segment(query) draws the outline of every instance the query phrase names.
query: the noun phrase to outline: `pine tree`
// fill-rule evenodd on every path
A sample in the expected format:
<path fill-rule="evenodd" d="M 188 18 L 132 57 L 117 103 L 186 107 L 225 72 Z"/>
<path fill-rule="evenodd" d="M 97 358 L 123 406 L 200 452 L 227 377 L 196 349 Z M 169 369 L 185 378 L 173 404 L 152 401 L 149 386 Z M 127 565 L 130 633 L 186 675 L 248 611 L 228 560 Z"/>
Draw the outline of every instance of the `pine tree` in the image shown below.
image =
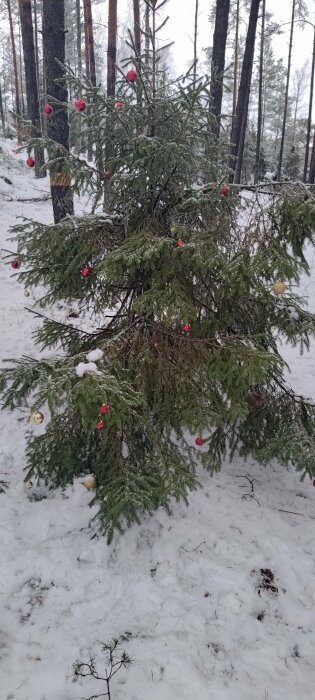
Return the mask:
<path fill-rule="evenodd" d="M 13 231 L 22 265 L 19 278 L 27 287 L 44 286 L 41 308 L 60 302 L 77 304 L 79 317 L 74 324 L 39 313 L 42 323 L 35 337 L 40 349 L 50 348 L 48 358 L 22 358 L 1 372 L 0 386 L 4 408 L 24 407 L 44 413 L 45 432 L 30 434 L 27 450 L 28 472 L 62 487 L 83 474 L 94 473 L 100 521 L 109 539 L 119 530 L 160 506 L 170 507 L 172 498 L 187 499 L 191 489 L 198 487 L 197 465 L 199 461 L 212 473 L 220 468 L 225 457 L 239 453 L 266 462 L 274 458 L 285 464 L 294 464 L 301 474 L 315 475 L 315 407 L 299 396 L 286 384 L 284 363 L 277 347 L 277 335 L 306 349 L 311 335 L 315 335 L 315 317 L 303 309 L 303 301 L 290 288 L 308 268 L 302 252 L 305 243 L 314 242 L 315 210 L 313 194 L 305 187 L 285 189 L 261 199 L 259 194 L 241 198 L 239 186 L 221 189 L 220 179 L 211 180 L 214 167 L 206 154 L 213 148 L 213 137 L 207 128 L 209 81 L 200 77 L 195 85 L 192 74 L 165 87 L 159 81 L 161 46 L 157 51 L 158 12 L 163 2 L 151 4 L 152 26 L 149 67 L 147 49 L 141 58 L 131 57 L 143 86 L 143 104 L 139 111 L 136 83 L 128 83 L 123 75 L 117 83 L 115 101 L 96 88 L 90 118 L 97 165 L 105 161 L 108 129 L 110 125 L 112 148 L 107 166 L 111 177 L 111 194 L 107 213 L 97 213 L 103 201 L 104 182 L 99 168 L 76 156 L 67 156 L 74 190 L 86 191 L 92 201 L 92 214 L 81 217 L 67 217 L 56 225 L 28 222 L 15 226 Z M 48 140 L 49 164 L 53 165 L 57 145 Z M 77 90 L 78 78 L 70 71 L 67 79 Z M 81 84 L 82 95 L 88 98 L 90 86 Z M 52 357 L 52 348 L 63 352 Z"/>

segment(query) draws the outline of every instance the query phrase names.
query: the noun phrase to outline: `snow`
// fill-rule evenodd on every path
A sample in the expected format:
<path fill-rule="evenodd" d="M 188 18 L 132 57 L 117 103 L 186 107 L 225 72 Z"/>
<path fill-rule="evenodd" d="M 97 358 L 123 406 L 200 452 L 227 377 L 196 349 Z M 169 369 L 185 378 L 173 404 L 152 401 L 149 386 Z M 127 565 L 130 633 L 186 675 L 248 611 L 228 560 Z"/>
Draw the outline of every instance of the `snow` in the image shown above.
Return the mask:
<path fill-rule="evenodd" d="M 170 517 L 162 509 L 107 545 L 104 539 L 96 537 L 91 519 L 97 510 L 90 503 L 93 496 L 79 481 L 65 490 L 49 491 L 42 485 L 23 483 L 25 460 L 24 430 L 41 430 L 30 426 L 24 412 L 0 414 L 0 479 L 9 483 L 8 491 L 0 496 L 0 700 L 71 700 L 87 698 L 104 689 L 91 679 L 72 684 L 72 664 L 78 659 L 84 661 L 99 650 L 99 644 L 128 631 L 125 647 L 134 660 L 130 670 L 118 673 L 112 684 L 112 700 L 308 700 L 314 696 L 315 600 L 315 490 L 309 480 L 301 483 L 298 474 L 274 464 L 263 468 L 253 461 L 236 460 L 212 478 L 201 471 L 202 490 L 191 494 L 189 507 L 174 503 Z M 48 194 L 48 180 L 34 181 L 34 173 L 26 170 L 21 155 L 12 159 L 7 153 L 0 164 L 0 173 L 15 183 L 11 187 L 0 179 L 2 225 L 0 234 L 2 247 L 7 248 L 7 230 L 17 216 L 35 217 L 47 222 L 51 220 L 51 202 L 18 202 Z M 38 321 L 25 310 L 25 296 L 10 267 L 1 261 L 0 289 L 1 359 L 36 354 L 31 334 Z M 314 349 L 300 358 L 296 349 L 284 349 L 292 370 L 290 381 L 304 393 L 315 396 L 315 368 Z M 310 309 L 315 306 L 315 269 L 311 279 L 302 280 L 302 293 L 310 299 Z"/>

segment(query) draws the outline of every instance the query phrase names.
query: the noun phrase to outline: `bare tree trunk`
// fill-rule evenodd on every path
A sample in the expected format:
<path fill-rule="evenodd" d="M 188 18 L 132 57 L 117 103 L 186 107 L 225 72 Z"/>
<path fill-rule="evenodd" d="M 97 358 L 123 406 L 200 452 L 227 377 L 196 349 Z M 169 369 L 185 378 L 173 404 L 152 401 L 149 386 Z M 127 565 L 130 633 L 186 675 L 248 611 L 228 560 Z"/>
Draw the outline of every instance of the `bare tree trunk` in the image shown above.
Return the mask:
<path fill-rule="evenodd" d="M 65 21 L 64 0 L 53 1 L 49 0 L 43 0 L 43 36 L 44 58 L 44 68 L 46 92 L 60 103 L 67 103 L 67 91 L 63 83 L 58 81 L 64 76 L 61 66 L 65 61 Z M 51 168 L 50 175 L 50 182 L 55 223 L 59 222 L 68 214 L 73 214 L 73 201 L 70 195 L 70 177 L 67 171 L 66 161 L 61 160 L 55 168 Z M 65 151 L 69 152 L 69 126 L 67 108 L 60 105 L 52 114 L 47 122 L 47 129 L 48 137 L 62 146 Z"/>
<path fill-rule="evenodd" d="M 312 120 L 313 102 L 314 88 L 315 66 L 315 25 L 313 31 L 313 50 L 312 59 L 311 80 L 310 87 L 309 108 L 307 130 L 304 167 L 303 178 L 303 182 L 307 181 L 308 168 L 309 158 L 309 154 L 311 135 Z"/>
<path fill-rule="evenodd" d="M 213 42 L 212 65 L 211 74 L 210 97 L 210 109 L 214 118 L 211 124 L 211 129 L 213 136 L 218 140 L 220 131 L 223 91 L 223 77 L 225 65 L 225 57 L 230 5 L 230 0 L 217 0 L 216 7 L 216 15 Z"/>
<path fill-rule="evenodd" d="M 17 117 L 21 116 L 20 97 L 18 73 L 17 59 L 15 39 L 11 7 L 11 1 L 7 0 L 8 17 L 9 21 L 10 32 L 12 53 L 14 75 L 15 87 L 15 109 Z M 19 123 L 19 119 L 17 120 L 17 130 L 18 142 L 20 145 L 22 141 L 21 136 L 21 132 Z"/>
<path fill-rule="evenodd" d="M 296 0 L 292 0 L 292 6 L 291 25 L 290 34 L 289 49 L 288 58 L 287 73 L 286 84 L 285 99 L 283 117 L 281 138 L 278 164 L 277 173 L 277 179 L 280 180 L 281 178 L 285 139 L 287 118 L 288 107 L 289 97 L 289 90 L 291 71 L 292 55 L 293 41 L 294 25 L 296 4 Z"/>
<path fill-rule="evenodd" d="M 233 100 L 232 115 L 234 116 L 236 111 L 237 99 L 238 75 L 238 69 L 239 47 L 239 36 L 240 14 L 240 0 L 237 0 L 236 13 L 236 25 L 235 36 L 234 59 L 233 84 Z"/>
<path fill-rule="evenodd" d="M 32 18 L 31 0 L 19 0 L 19 6 L 21 25 L 25 70 L 26 92 L 28 114 L 33 126 L 33 136 L 41 137 L 41 130 L 38 89 L 36 70 L 36 59 Z M 45 177 L 46 173 L 41 169 L 45 162 L 43 148 L 39 147 L 35 149 L 35 176 L 38 178 Z"/>
<path fill-rule="evenodd" d="M 134 38 L 136 55 L 139 60 L 141 56 L 141 34 L 140 11 L 140 4 L 139 0 L 133 0 L 133 4 L 134 26 Z"/>
<path fill-rule="evenodd" d="M 149 68 L 150 66 L 150 7 L 149 2 L 146 1 L 148 0 L 144 0 L 145 2 L 145 53 L 146 67 Z"/>
<path fill-rule="evenodd" d="M 2 127 L 3 135 L 5 135 L 5 121 L 3 103 L 2 94 L 1 81 L 0 84 L 0 114 Z"/>
<path fill-rule="evenodd" d="M 107 62 L 107 98 L 114 98 L 116 89 L 116 65 L 117 43 L 117 0 L 109 0 L 108 11 L 108 39 Z"/>
<path fill-rule="evenodd" d="M 39 55 L 38 34 L 38 19 L 37 4 L 37 0 L 33 0 L 34 23 L 34 35 L 35 47 L 36 69 L 37 82 L 38 88 L 38 93 L 40 89 L 39 72 Z"/>
<path fill-rule="evenodd" d="M 311 159 L 309 177 L 309 182 L 310 184 L 314 184 L 315 180 L 315 129 L 314 131 L 313 138 L 313 142 Z"/>
<path fill-rule="evenodd" d="M 247 126 L 248 112 L 250 95 L 250 91 L 252 75 L 253 64 L 252 64 L 244 103 L 244 107 L 242 123 L 239 144 L 235 169 L 234 182 L 238 185 L 241 181 L 242 171 L 244 151 L 245 145 Z M 246 179 L 246 172 L 245 177 Z"/>
<path fill-rule="evenodd" d="M 257 137 L 256 144 L 255 171 L 255 182 L 257 183 L 260 178 L 260 170 L 261 148 L 262 131 L 263 111 L 263 92 L 264 70 L 264 58 L 265 36 L 266 1 L 267 0 L 263 0 L 262 10 L 261 33 L 260 49 L 259 70 L 259 84 L 258 107 Z"/>
<path fill-rule="evenodd" d="M 24 96 L 23 73 L 23 53 L 22 46 L 21 27 L 20 16 L 18 19 L 18 30 L 19 52 L 19 69 L 20 85 L 21 107 L 21 113 L 24 117 L 26 113 L 26 112 Z"/>
<path fill-rule="evenodd" d="M 82 37 L 81 14 L 81 0 L 76 0 L 76 30 L 77 34 L 76 39 L 77 37 L 77 51 L 78 71 L 79 75 L 83 74 L 82 73 Z"/>
<path fill-rule="evenodd" d="M 93 26 L 92 13 L 91 0 L 83 0 L 84 12 L 85 41 L 86 61 L 86 68 L 87 76 L 91 82 L 94 87 L 96 86 L 96 77 L 95 58 L 94 43 Z"/>
<path fill-rule="evenodd" d="M 239 154 L 240 143 L 242 135 L 242 129 L 246 128 L 248 112 L 248 105 L 255 46 L 256 33 L 260 2 L 262 0 L 252 0 L 247 34 L 240 81 L 236 111 L 232 121 L 231 143 L 230 156 L 230 166 L 231 170 L 235 171 L 237 160 L 239 157 L 239 164 L 242 160 L 243 154 Z M 234 180 L 233 175 L 230 175 L 230 181 Z"/>
<path fill-rule="evenodd" d="M 194 88 L 196 85 L 197 73 L 198 51 L 198 24 L 199 4 L 199 0 L 195 0 L 195 12 L 194 33 L 194 59 L 193 74 L 193 78 Z"/>

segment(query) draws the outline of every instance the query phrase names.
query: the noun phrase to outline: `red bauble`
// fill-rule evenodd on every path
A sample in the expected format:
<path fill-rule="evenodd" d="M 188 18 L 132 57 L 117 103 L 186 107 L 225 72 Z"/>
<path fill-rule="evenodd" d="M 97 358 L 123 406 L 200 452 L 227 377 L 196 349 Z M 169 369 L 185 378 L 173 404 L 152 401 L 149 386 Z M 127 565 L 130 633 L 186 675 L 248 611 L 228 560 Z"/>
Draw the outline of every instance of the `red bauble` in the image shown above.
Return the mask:
<path fill-rule="evenodd" d="M 109 170 L 105 170 L 104 172 L 104 176 L 106 179 L 110 179 L 111 177 L 111 172 Z"/>
<path fill-rule="evenodd" d="M 105 404 L 102 404 L 99 409 L 100 414 L 108 414 L 109 412 L 109 406 Z"/>
<path fill-rule="evenodd" d="M 99 420 L 97 423 L 96 427 L 99 431 L 100 430 L 104 428 L 104 424 L 102 420 Z"/>
<path fill-rule="evenodd" d="M 53 111 L 52 107 L 50 106 L 52 105 L 46 104 L 43 108 L 43 113 L 47 115 L 50 115 Z"/>
<path fill-rule="evenodd" d="M 138 75 L 137 77 L 137 72 L 133 69 L 132 69 L 128 71 L 126 77 L 128 81 L 128 82 L 132 83 L 136 82 Z"/>
<path fill-rule="evenodd" d="M 20 264 L 18 260 L 15 260 L 11 262 L 11 267 L 14 269 L 18 269 L 20 266 Z"/>
<path fill-rule="evenodd" d="M 230 191 L 229 187 L 226 185 L 222 185 L 221 189 L 220 191 L 222 195 L 227 196 L 228 196 L 228 195 Z"/>
<path fill-rule="evenodd" d="M 124 106 L 124 102 L 120 101 L 117 101 L 116 103 L 116 107 L 118 108 L 122 108 Z"/>
<path fill-rule="evenodd" d="M 183 327 L 183 332 L 185 333 L 189 333 L 191 329 L 191 326 L 189 324 L 185 324 Z"/>
<path fill-rule="evenodd" d="M 183 245 L 183 243 L 181 239 L 180 238 L 177 242 L 177 247 L 182 247 Z"/>
<path fill-rule="evenodd" d="M 86 278 L 90 276 L 91 272 L 91 270 L 88 266 L 84 266 L 82 270 L 81 271 L 82 276 Z"/>
<path fill-rule="evenodd" d="M 26 163 L 29 168 L 33 168 L 35 165 L 35 160 L 31 157 L 29 157 L 26 161 Z"/>
<path fill-rule="evenodd" d="M 86 102 L 82 99 L 77 99 L 75 103 L 75 107 L 77 111 L 82 112 L 86 109 Z"/>
<path fill-rule="evenodd" d="M 198 446 L 203 446 L 205 442 L 205 440 L 203 438 L 199 437 L 197 437 L 195 441 L 195 444 Z"/>

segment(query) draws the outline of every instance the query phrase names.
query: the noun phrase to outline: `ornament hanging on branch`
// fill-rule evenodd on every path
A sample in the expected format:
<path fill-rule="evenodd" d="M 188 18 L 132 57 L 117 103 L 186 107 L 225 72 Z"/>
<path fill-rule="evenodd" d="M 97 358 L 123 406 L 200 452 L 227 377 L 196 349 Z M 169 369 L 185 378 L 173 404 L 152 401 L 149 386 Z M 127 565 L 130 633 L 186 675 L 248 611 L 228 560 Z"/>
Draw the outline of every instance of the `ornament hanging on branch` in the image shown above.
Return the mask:
<path fill-rule="evenodd" d="M 105 415 L 109 413 L 109 406 L 106 404 L 102 404 L 99 409 L 99 413 L 103 415 Z"/>
<path fill-rule="evenodd" d="M 31 157 L 30 157 L 26 160 L 26 164 L 29 168 L 33 168 L 35 165 L 35 160 Z"/>
<path fill-rule="evenodd" d="M 105 179 L 109 179 L 111 178 L 111 174 L 110 170 L 106 170 L 108 169 L 104 170 L 104 177 Z"/>
<path fill-rule="evenodd" d="M 125 107 L 124 106 L 124 102 L 120 101 L 117 101 L 116 103 L 116 107 L 119 108 Z"/>
<path fill-rule="evenodd" d="M 197 437 L 195 441 L 195 444 L 198 446 L 203 446 L 205 442 L 205 440 L 203 438 L 199 437 Z"/>
<path fill-rule="evenodd" d="M 54 109 L 50 106 L 52 105 L 46 104 L 43 108 L 43 113 L 47 115 L 48 115 L 52 114 L 53 110 Z"/>
<path fill-rule="evenodd" d="M 35 425 L 39 425 L 44 422 L 44 417 L 43 413 L 37 410 L 34 410 L 31 414 L 31 422 Z"/>
<path fill-rule="evenodd" d="M 81 482 L 84 487 L 88 490 L 95 490 L 97 485 L 97 483 L 96 479 L 94 475 L 90 475 L 86 477 L 83 482 Z"/>
<path fill-rule="evenodd" d="M 185 324 L 182 329 L 185 334 L 189 334 L 191 329 L 191 326 L 189 324 Z"/>
<path fill-rule="evenodd" d="M 75 109 L 80 112 L 83 112 L 86 108 L 86 103 L 83 99 L 79 99 L 75 101 Z"/>
<path fill-rule="evenodd" d="M 179 248 L 183 246 L 183 241 L 180 239 L 179 239 L 176 244 Z"/>
<path fill-rule="evenodd" d="M 104 424 L 103 420 L 100 419 L 97 423 L 96 426 L 97 430 L 101 430 L 105 427 Z"/>
<path fill-rule="evenodd" d="M 91 268 L 87 266 L 84 266 L 81 271 L 81 274 L 84 278 L 88 278 L 90 276 L 91 272 Z"/>
<path fill-rule="evenodd" d="M 130 69 L 127 73 L 126 77 L 128 81 L 128 82 L 132 83 L 136 82 L 138 75 L 137 77 L 137 73 L 134 69 Z"/>
<path fill-rule="evenodd" d="M 282 281 L 277 281 L 273 284 L 272 288 L 273 292 L 278 295 L 282 295 L 288 288 L 286 284 Z"/>
<path fill-rule="evenodd" d="M 15 270 L 19 268 L 20 267 L 20 263 L 19 260 L 15 260 L 11 262 L 11 267 Z"/>
<path fill-rule="evenodd" d="M 223 186 L 222 184 L 220 191 L 223 196 L 228 196 L 230 191 L 230 187 L 229 189 L 228 185 L 224 184 Z"/>

